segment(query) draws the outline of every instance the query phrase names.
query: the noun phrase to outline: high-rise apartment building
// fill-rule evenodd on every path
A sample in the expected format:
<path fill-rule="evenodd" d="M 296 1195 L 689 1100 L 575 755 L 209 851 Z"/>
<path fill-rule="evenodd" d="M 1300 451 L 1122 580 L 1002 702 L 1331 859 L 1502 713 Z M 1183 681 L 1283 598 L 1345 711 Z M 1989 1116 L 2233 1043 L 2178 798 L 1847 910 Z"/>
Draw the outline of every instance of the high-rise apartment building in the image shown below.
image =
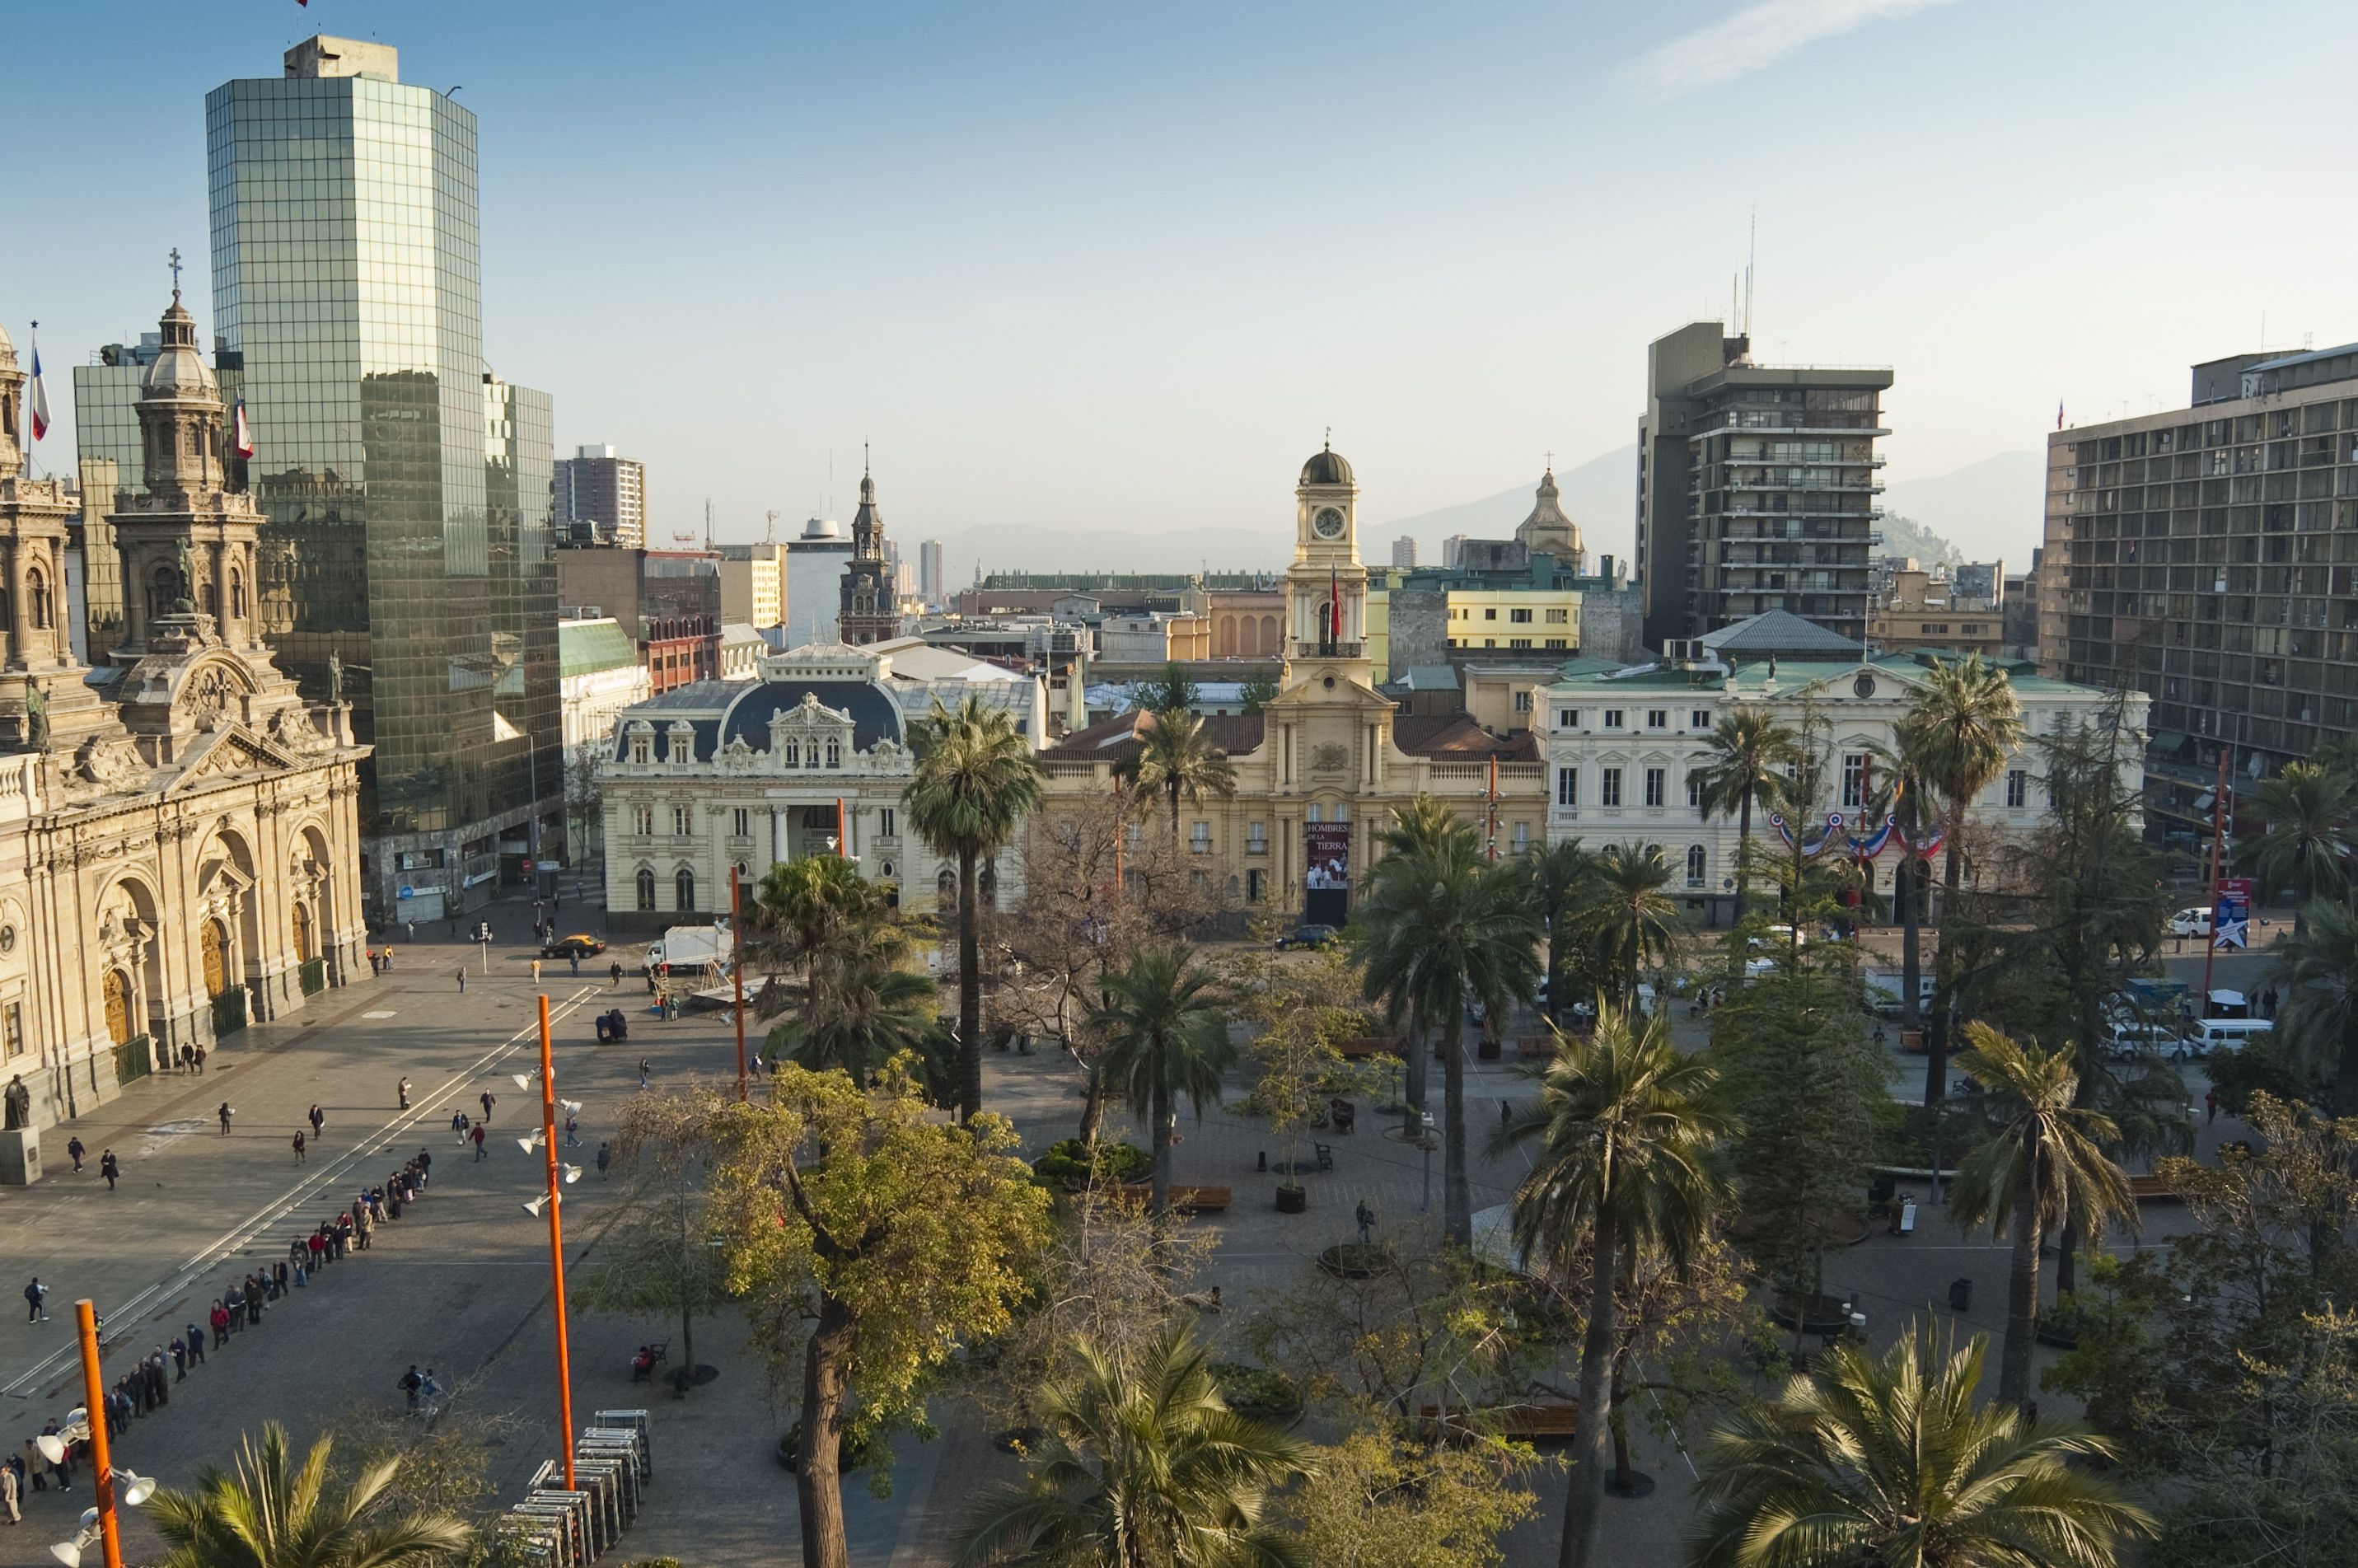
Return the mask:
<path fill-rule="evenodd" d="M 1689 638 L 1768 611 L 1783 609 L 1855 640 L 1866 629 L 1870 550 L 1877 545 L 1880 462 L 1874 447 L 1883 429 L 1878 396 L 1894 380 L 1890 369 L 1757 365 L 1747 336 L 1727 336 L 1719 321 L 1690 323 L 1649 348 L 1648 405 L 1640 419 L 1636 557 L 1646 644 Z"/>
<path fill-rule="evenodd" d="M 1394 568 L 1414 569 L 1417 565 L 1417 542 L 1412 536 L 1403 535 L 1393 540 L 1390 551 L 1390 564 Z"/>
<path fill-rule="evenodd" d="M 561 842 L 556 582 L 547 518 L 553 459 L 547 396 L 493 378 L 481 359 L 476 117 L 444 94 L 400 81 L 394 48 L 317 36 L 286 51 L 281 77 L 231 80 L 206 98 L 215 334 L 223 383 L 243 396 L 254 449 L 246 481 L 263 514 L 258 618 L 274 654 L 316 701 L 338 687 L 352 705 L 357 739 L 374 747 L 362 775 L 363 892 L 374 919 L 422 918 L 476 903 Z"/>
<path fill-rule="evenodd" d="M 645 546 L 646 500 L 644 464 L 621 456 L 611 445 L 578 446 L 575 457 L 556 462 L 553 516 L 573 543 L 611 545 L 631 549 Z"/>
<path fill-rule="evenodd" d="M 785 548 L 781 543 L 719 546 L 719 619 L 723 624 L 741 623 L 761 631 L 780 625 L 784 618 L 783 601 Z"/>
<path fill-rule="evenodd" d="M 2041 668 L 2082 683 L 2141 690 L 2152 697 L 2147 815 L 2190 838 L 2205 837 L 2221 749 L 2235 781 L 2264 777 L 2358 730 L 2358 343 L 2294 355 L 2247 353 L 2193 366 L 2190 407 L 2052 432 L 2038 595 Z"/>
<path fill-rule="evenodd" d="M 938 606 L 946 601 L 946 588 L 943 543 L 937 539 L 926 539 L 919 543 L 919 595 L 928 606 Z"/>
<path fill-rule="evenodd" d="M 1442 543 L 1442 565 L 1444 569 L 1457 568 L 1460 564 L 1464 546 L 1469 535 L 1455 535 L 1444 537 Z"/>

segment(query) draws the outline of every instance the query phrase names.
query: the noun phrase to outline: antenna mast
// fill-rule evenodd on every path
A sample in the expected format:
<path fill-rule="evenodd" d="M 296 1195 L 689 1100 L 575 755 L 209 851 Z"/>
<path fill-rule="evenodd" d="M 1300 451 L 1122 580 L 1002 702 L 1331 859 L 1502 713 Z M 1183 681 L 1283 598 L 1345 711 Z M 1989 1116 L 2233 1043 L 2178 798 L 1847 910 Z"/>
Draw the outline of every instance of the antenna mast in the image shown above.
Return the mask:
<path fill-rule="evenodd" d="M 1757 254 L 1757 207 L 1751 216 L 1747 244 L 1747 259 L 1744 273 L 1744 289 L 1743 334 L 1748 339 L 1753 330 L 1753 290 L 1754 265 Z"/>

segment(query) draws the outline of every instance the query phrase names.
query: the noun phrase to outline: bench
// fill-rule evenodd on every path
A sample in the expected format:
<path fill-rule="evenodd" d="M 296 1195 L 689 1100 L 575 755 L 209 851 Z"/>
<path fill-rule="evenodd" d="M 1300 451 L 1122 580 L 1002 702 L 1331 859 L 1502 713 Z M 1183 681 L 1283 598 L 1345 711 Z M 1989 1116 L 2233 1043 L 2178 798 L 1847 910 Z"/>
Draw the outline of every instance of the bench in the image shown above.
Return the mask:
<path fill-rule="evenodd" d="M 1478 1432 L 1512 1439 L 1567 1439 L 1578 1434 L 1578 1406 L 1569 1401 L 1543 1400 L 1478 1411 L 1452 1408 L 1444 1422 L 1440 1405 L 1424 1405 L 1420 1411 L 1420 1424 L 1428 1435 L 1443 1430 L 1461 1435 Z"/>
<path fill-rule="evenodd" d="M 655 1368 L 668 1361 L 668 1342 L 648 1343 L 641 1347 L 649 1357 L 645 1366 L 639 1365 L 639 1357 L 634 1353 L 633 1359 L 632 1381 L 646 1380 L 652 1382 Z"/>
<path fill-rule="evenodd" d="M 2182 1195 L 2165 1184 L 2162 1178 L 2155 1173 L 2131 1174 L 2127 1178 L 2128 1190 L 2134 1201 L 2141 1204 L 2151 1202 L 2182 1202 Z"/>
<path fill-rule="evenodd" d="M 1347 1135 L 1354 1132 L 1356 1115 L 1356 1104 L 1350 1100 L 1336 1098 L 1329 1100 L 1329 1114 L 1334 1130 L 1339 1135 Z"/>
<path fill-rule="evenodd" d="M 1335 1168 L 1334 1152 L 1331 1145 L 1324 1142 L 1313 1142 L 1316 1169 L 1320 1172 L 1333 1172 Z"/>
<path fill-rule="evenodd" d="M 1174 1211 L 1191 1215 L 1223 1212 L 1231 1207 L 1232 1189 L 1227 1185 L 1174 1184 L 1169 1190 Z M 1120 1190 L 1127 1195 L 1142 1202 L 1151 1201 L 1151 1184 L 1124 1184 Z"/>
<path fill-rule="evenodd" d="M 1553 1034 L 1542 1032 L 1527 1033 L 1518 1036 L 1516 1044 L 1518 1060 L 1527 1061 L 1549 1059 L 1554 1053 L 1555 1038 Z"/>

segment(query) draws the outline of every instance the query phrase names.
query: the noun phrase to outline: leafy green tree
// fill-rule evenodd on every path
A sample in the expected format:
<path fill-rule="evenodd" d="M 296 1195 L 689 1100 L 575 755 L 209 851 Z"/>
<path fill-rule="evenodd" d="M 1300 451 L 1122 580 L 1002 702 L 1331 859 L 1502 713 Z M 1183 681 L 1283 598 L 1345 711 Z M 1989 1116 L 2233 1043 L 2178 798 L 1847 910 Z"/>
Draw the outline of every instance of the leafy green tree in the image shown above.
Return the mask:
<path fill-rule="evenodd" d="M 1226 968 L 1240 1013 L 1253 1030 L 1242 1052 L 1252 1078 L 1245 1107 L 1250 1113 L 1269 1117 L 1271 1133 L 1285 1146 L 1288 1185 L 1298 1187 L 1293 1170 L 1299 1162 L 1303 1131 L 1311 1125 L 1322 1125 L 1335 1098 L 1384 1092 L 1389 1074 L 1379 1066 L 1351 1062 L 1342 1052 L 1346 1043 L 1368 1033 L 1376 1021 L 1368 1008 L 1353 1004 L 1362 982 L 1347 954 L 1331 946 L 1294 958 L 1277 954 L 1269 944 L 1256 944 L 1238 954 Z"/>
<path fill-rule="evenodd" d="M 473 1537 L 468 1526 L 453 1514 L 427 1509 L 388 1516 L 373 1506 L 390 1485 L 398 1461 L 388 1458 L 370 1467 L 338 1496 L 328 1495 L 332 1439 L 317 1442 L 298 1467 L 293 1460 L 283 1426 L 265 1422 L 258 1445 L 251 1437 L 242 1440 L 233 1473 L 204 1465 L 192 1490 L 159 1489 L 146 1509 L 168 1547 L 168 1568 L 420 1568 L 465 1551 Z"/>
<path fill-rule="evenodd" d="M 867 1092 L 838 1073 L 813 1073 L 788 1063 L 776 1073 L 770 1104 L 741 1103 L 716 1095 L 641 1098 L 662 1102 L 632 1115 L 664 1115 L 700 1128 L 708 1141 L 710 1233 L 729 1260 L 730 1293 L 744 1303 L 753 1336 L 779 1388 L 798 1388 L 803 1449 L 796 1479 L 805 1568 L 849 1568 L 840 1494 L 840 1451 L 922 1421 L 928 1379 L 968 1342 L 1003 1333 L 1026 1292 L 1028 1272 L 1047 1240 L 1047 1196 L 1013 1152 L 1019 1140 L 1003 1119 L 985 1113 L 954 1127 L 939 1123 L 904 1069 L 890 1065 Z"/>
<path fill-rule="evenodd" d="M 1280 1500 L 1280 1512 L 1300 1539 L 1307 1560 L 1322 1568 L 1504 1568 L 1503 1533 L 1537 1511 L 1537 1498 L 1523 1483 L 1533 1462 L 1509 1447 L 1426 1445 L 1379 1429 L 1362 1428 L 1308 1455 L 1306 1479 Z"/>
<path fill-rule="evenodd" d="M 1704 763 L 1701 771 L 1701 806 L 1705 818 L 1733 816 L 1738 820 L 1739 838 L 1736 917 L 1740 922 L 1748 900 L 1752 819 L 1755 805 L 1772 810 L 1785 800 L 1786 768 L 1801 760 L 1801 745 L 1794 735 L 1764 708 L 1748 708 L 1722 718 L 1706 741 Z"/>
<path fill-rule="evenodd" d="M 2358 809 L 2358 780 L 2308 762 L 2288 764 L 2278 776 L 2261 782 L 2240 799 L 2238 810 L 2266 822 L 2266 832 L 2255 838 L 2235 841 L 2236 864 L 2255 879 L 2257 896 L 2269 901 L 2288 891 L 2296 897 L 2296 936 L 2303 931 L 2308 905 L 2320 899 L 2348 903 L 2351 857 L 2358 851 L 2358 838 L 2353 838 L 2352 817 Z"/>
<path fill-rule="evenodd" d="M 2331 1103 L 2337 1114 L 2358 1112 L 2358 915 L 2348 904 L 2320 899 L 2308 906 L 2300 931 L 2280 947 L 2271 979 L 2284 988 L 2277 1027 L 2293 1051 L 2331 1076 Z"/>
<path fill-rule="evenodd" d="M 1574 918 L 1577 932 L 1602 968 L 1617 977 L 1616 1003 L 1624 1008 L 1638 1007 L 1640 972 L 1645 966 L 1667 964 L 1677 951 L 1684 927 L 1674 900 L 1668 890 L 1672 873 L 1660 845 L 1631 843 L 1607 845 L 1596 855 L 1587 893 Z"/>
<path fill-rule="evenodd" d="M 1901 747 L 1942 800 L 1946 815 L 1946 847 L 1941 944 L 1936 958 L 1934 1007 L 1927 1033 L 1926 1105 L 1931 1105 L 1946 1094 L 1955 976 L 1950 930 L 1960 916 L 1963 858 L 1971 804 L 2001 775 L 2024 732 L 2019 706 L 2006 671 L 1973 654 L 1962 659 L 1935 661 L 1897 730 Z"/>
<path fill-rule="evenodd" d="M 1234 767 L 1201 717 L 1183 708 L 1152 710 L 1137 727 L 1138 746 L 1117 765 L 1117 775 L 1144 799 L 1161 798 L 1167 804 L 1173 842 L 1180 839 L 1181 805 L 1232 797 L 1237 788 Z"/>
<path fill-rule="evenodd" d="M 1248 715 L 1258 715 L 1266 709 L 1280 693 L 1275 676 L 1265 671 L 1260 671 L 1250 676 L 1240 685 L 1239 695 L 1243 712 Z"/>
<path fill-rule="evenodd" d="M 815 962 L 807 1003 L 773 1025 L 767 1041 L 773 1056 L 792 1060 L 814 1071 L 842 1070 L 863 1085 L 891 1059 L 905 1051 L 924 1058 L 941 1027 L 936 981 L 905 967 L 906 943 L 896 929 L 874 932 L 864 945 L 829 953 Z"/>
<path fill-rule="evenodd" d="M 675 1375 L 681 1394 L 692 1386 L 698 1363 L 693 1338 L 693 1321 L 718 1312 L 730 1302 L 730 1274 L 725 1256 L 708 1244 L 714 1225 L 706 1191 L 706 1130 L 692 1119 L 675 1114 L 677 1103 L 665 1099 L 626 1115 L 615 1141 L 620 1167 L 638 1179 L 625 1209 L 599 1242 L 589 1267 L 573 1283 L 569 1299 L 579 1310 L 634 1315 L 677 1314 L 681 1351 Z"/>
<path fill-rule="evenodd" d="M 1296 1440 L 1228 1409 L 1209 1369 L 1207 1353 L 1184 1328 L 1173 1328 L 1143 1357 L 1114 1358 L 1084 1343 L 1076 1348 L 1075 1372 L 1044 1389 L 1035 1408 L 1045 1435 L 1032 1456 L 1026 1483 L 985 1495 L 958 1537 L 956 1562 L 959 1568 L 1303 1568 L 1313 1560 L 1265 1517 L 1269 1495 L 1303 1471 L 1309 1454 Z"/>
<path fill-rule="evenodd" d="M 1856 1343 L 1837 1346 L 1816 1377 L 1795 1377 L 1774 1402 L 1740 1414 L 1709 1433 L 1701 1454 L 1703 1472 L 1689 1562 L 1695 1568 L 1832 1568 L 1902 1563 L 1920 1568 L 2030 1568 L 2053 1564 L 2112 1568 L 2125 1541 L 2151 1534 L 2151 1519 L 2087 1465 L 2111 1457 L 2112 1445 L 2065 1422 L 2033 1423 L 2015 1410 L 1974 1404 L 1986 1344 L 1981 1336 L 1944 1357 L 1912 1326 L 1880 1357 Z"/>
<path fill-rule="evenodd" d="M 1167 662 L 1161 675 L 1140 693 L 1140 704 L 1148 711 L 1157 715 L 1187 711 L 1195 706 L 1199 694 L 1195 684 L 1179 663 Z"/>
<path fill-rule="evenodd" d="M 2012 1238 L 2008 1316 L 2001 1368 L 2000 1398 L 2018 1405 L 2028 1401 L 2040 1302 L 2039 1256 L 2043 1235 L 2070 1213 L 2081 1216 L 2088 1239 L 2099 1242 L 2110 1223 L 2136 1221 L 2136 1207 L 2124 1174 L 2103 1150 L 2118 1133 L 2108 1117 L 2076 1105 L 2078 1083 L 2070 1049 L 2048 1053 L 2020 1044 L 1977 1021 L 1965 1026 L 1969 1047 L 1959 1062 L 1985 1088 L 1998 1121 L 1993 1135 L 1963 1159 L 1951 1191 L 1952 1216 L 1966 1228 L 1988 1223 L 1996 1235 Z"/>
<path fill-rule="evenodd" d="M 968 696 L 953 710 L 936 703 L 930 714 L 911 728 L 916 770 L 904 795 L 912 828 L 936 852 L 957 860 L 957 917 L 958 954 L 959 1117 L 970 1121 L 981 1109 L 981 1031 L 979 865 L 1011 842 L 1044 796 L 1038 762 L 1010 714 Z"/>
<path fill-rule="evenodd" d="M 1390 1016 L 1439 1024 L 1443 1032 L 1445 1234 L 1461 1248 L 1471 1239 L 1470 1184 L 1467 1170 L 1463 1028 L 1469 994 L 1496 1014 L 1532 996 L 1539 974 L 1539 923 L 1532 913 L 1528 868 L 1520 862 L 1486 863 L 1476 829 L 1428 797 L 1421 797 L 1395 819 L 1354 923 L 1355 948 L 1367 968 L 1367 994 L 1385 1001 Z"/>
<path fill-rule="evenodd" d="M 1628 1013 L 1607 1006 L 1589 1041 L 1562 1036 L 1552 1060 L 1525 1070 L 1538 1088 L 1533 1104 L 1497 1134 L 1494 1152 L 1531 1146 L 1531 1167 L 1512 1199 L 1513 1238 L 1520 1253 L 1565 1273 L 1585 1246 L 1591 1281 L 1578 1375 L 1578 1452 L 1570 1484 L 1561 1560 L 1565 1568 L 1588 1568 L 1597 1558 L 1611 1418 L 1608 1381 L 1618 1342 L 1616 1292 L 1630 1256 L 1652 1256 L 1682 1273 L 1704 1242 L 1722 1195 L 1712 1152 L 1726 1124 L 1716 1106 L 1716 1076 L 1705 1063 L 1677 1052 L 1660 1012 L 1639 1026 Z"/>
<path fill-rule="evenodd" d="M 1157 1217 L 1171 1210 L 1172 1134 L 1177 1100 L 1188 1098 L 1200 1118 L 1206 1105 L 1217 1101 L 1223 1076 L 1237 1056 L 1218 999 L 1217 976 L 1198 963 L 1194 948 L 1181 943 L 1142 946 L 1124 968 L 1105 977 L 1103 1004 L 1092 1016 L 1090 1028 L 1105 1040 L 1104 1067 L 1109 1081 L 1121 1088 L 1133 1110 L 1149 1118 L 1153 1158 L 1151 1204 Z"/>

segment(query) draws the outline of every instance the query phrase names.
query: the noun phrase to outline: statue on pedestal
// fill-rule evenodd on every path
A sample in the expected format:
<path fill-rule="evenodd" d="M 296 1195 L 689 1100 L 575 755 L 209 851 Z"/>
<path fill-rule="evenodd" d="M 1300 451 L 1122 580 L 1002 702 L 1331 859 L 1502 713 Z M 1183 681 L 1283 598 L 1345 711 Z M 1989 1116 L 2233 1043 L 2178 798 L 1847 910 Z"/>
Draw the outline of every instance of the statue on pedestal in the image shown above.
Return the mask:
<path fill-rule="evenodd" d="M 8 1131 L 30 1127 L 30 1095 L 19 1074 L 13 1077 L 1 1098 L 5 1098 L 5 1130 Z"/>

